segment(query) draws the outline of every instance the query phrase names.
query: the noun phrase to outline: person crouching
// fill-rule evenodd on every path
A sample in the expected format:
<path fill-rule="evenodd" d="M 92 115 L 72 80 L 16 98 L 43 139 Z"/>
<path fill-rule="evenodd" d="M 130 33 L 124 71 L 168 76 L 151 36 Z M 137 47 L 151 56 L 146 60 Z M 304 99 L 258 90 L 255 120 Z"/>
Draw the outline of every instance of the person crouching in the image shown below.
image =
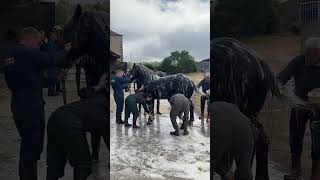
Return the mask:
<path fill-rule="evenodd" d="M 93 89 L 86 89 L 81 94 L 85 94 L 84 99 L 62 106 L 53 112 L 48 120 L 47 133 L 48 138 L 47 153 L 47 180 L 57 180 L 64 176 L 64 170 L 67 160 L 74 169 L 74 180 L 86 180 L 88 176 L 92 173 L 92 161 L 86 136 L 86 132 L 90 132 L 102 136 L 108 148 L 109 148 L 108 138 L 108 125 L 106 117 L 107 117 L 107 100 L 106 95 L 97 95 Z"/>
<path fill-rule="evenodd" d="M 136 122 L 139 115 L 139 110 L 137 104 L 141 104 L 145 110 L 146 113 L 151 117 L 152 117 L 149 110 L 147 106 L 147 101 L 151 101 L 152 100 L 152 96 L 149 94 L 145 93 L 142 91 L 137 90 L 135 94 L 132 94 L 126 97 L 125 102 L 125 126 L 127 127 L 131 127 L 132 125 L 128 123 L 128 117 L 129 119 L 131 112 L 133 115 L 133 128 L 140 128 L 137 124 Z"/>
<path fill-rule="evenodd" d="M 189 133 L 187 129 L 188 125 L 189 114 L 190 102 L 183 94 L 174 94 L 169 100 L 171 106 L 170 115 L 171 120 L 173 127 L 176 130 L 172 132 L 169 133 L 172 135 L 179 136 L 179 129 L 178 125 L 176 121 L 176 118 L 182 115 L 183 112 L 183 118 L 182 116 L 183 123 L 180 129 L 183 129 L 184 131 L 183 135 L 188 135 Z"/>

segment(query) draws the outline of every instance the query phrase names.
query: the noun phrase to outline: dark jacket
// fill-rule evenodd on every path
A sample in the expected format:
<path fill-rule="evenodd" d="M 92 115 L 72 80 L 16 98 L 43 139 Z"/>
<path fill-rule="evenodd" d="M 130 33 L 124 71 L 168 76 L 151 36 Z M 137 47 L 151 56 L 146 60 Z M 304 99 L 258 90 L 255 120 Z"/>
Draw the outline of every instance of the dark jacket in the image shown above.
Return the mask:
<path fill-rule="evenodd" d="M 39 110 L 43 109 L 44 104 L 43 95 L 43 69 L 60 64 L 62 64 L 62 60 L 67 55 L 64 52 L 50 56 L 49 54 L 40 51 L 40 49 L 35 49 L 27 48 L 21 45 L 17 45 L 12 52 L 12 56 L 14 59 L 14 64 L 9 65 L 5 67 L 5 79 L 8 86 L 12 93 L 12 101 L 11 99 L 12 111 L 13 113 L 29 115 L 38 114 Z"/>
<path fill-rule="evenodd" d="M 115 76 L 113 76 L 111 80 L 111 84 L 114 91 L 114 96 L 117 97 L 123 97 L 124 94 L 123 89 L 125 84 L 129 82 L 129 79 L 125 77 L 120 78 Z"/>
<path fill-rule="evenodd" d="M 295 86 L 294 90 L 296 95 L 304 100 L 308 100 L 307 96 L 308 92 L 315 88 L 320 88 L 320 66 L 312 65 L 309 66 L 305 65 L 305 55 L 301 55 L 296 57 L 287 65 L 285 69 L 280 72 L 277 77 L 281 84 L 285 85 L 292 77 L 294 78 Z"/>
<path fill-rule="evenodd" d="M 202 88 L 202 92 L 205 93 L 206 93 L 206 91 L 210 89 L 210 81 L 206 81 L 206 79 L 202 79 L 204 80 L 201 80 L 197 86 L 197 88 L 203 87 Z"/>
<path fill-rule="evenodd" d="M 146 113 L 149 113 L 149 110 L 147 104 L 146 98 L 144 97 L 143 96 L 144 93 L 141 91 L 139 92 L 138 92 L 134 94 L 129 95 L 127 98 L 131 98 L 133 100 L 129 103 L 132 103 L 137 104 L 138 103 L 142 105 Z"/>

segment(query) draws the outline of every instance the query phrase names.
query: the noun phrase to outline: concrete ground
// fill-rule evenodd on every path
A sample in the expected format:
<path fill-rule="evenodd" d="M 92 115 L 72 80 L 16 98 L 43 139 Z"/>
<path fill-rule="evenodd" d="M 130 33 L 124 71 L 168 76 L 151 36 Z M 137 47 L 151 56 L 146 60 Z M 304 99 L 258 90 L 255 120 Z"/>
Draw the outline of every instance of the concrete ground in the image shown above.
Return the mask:
<path fill-rule="evenodd" d="M 173 129 L 169 116 L 170 106 L 167 100 L 161 100 L 161 109 L 162 115 L 157 115 L 152 125 L 146 125 L 147 119 L 142 113 L 137 124 L 141 126 L 141 129 L 126 128 L 122 125 L 116 125 L 114 115 L 115 110 L 113 98 L 111 93 L 111 144 L 111 179 L 149 180 L 168 179 L 172 180 L 193 179 L 209 179 L 210 165 L 210 128 L 209 124 L 203 121 L 199 120 L 197 115 L 193 126 L 189 128 L 190 135 L 176 137 L 169 134 Z M 181 119 L 177 121 L 181 124 Z M 132 116 L 129 122 L 131 123 Z"/>
<path fill-rule="evenodd" d="M 20 138 L 18 133 L 16 129 L 12 118 L 10 106 L 10 100 L 11 96 L 4 82 L 2 75 L 0 73 L 0 140 L 0 180 L 17 180 L 19 176 L 18 173 L 18 164 L 19 154 Z M 88 180 L 104 180 L 109 179 L 107 167 L 108 167 L 108 153 L 105 145 L 102 143 L 100 155 L 101 159 L 99 163 L 98 163 L 93 166 L 94 172 Z M 62 97 L 61 95 L 57 97 L 47 97 L 47 89 L 44 89 L 44 93 L 46 104 L 45 108 L 46 112 L 46 117 L 47 119 L 55 109 L 63 104 Z M 44 180 L 46 175 L 46 141 L 44 149 L 42 154 L 41 159 L 38 165 L 38 172 L 39 180 Z M 68 102 L 74 101 L 78 99 L 75 86 L 75 82 L 67 82 L 67 88 Z M 72 180 L 72 168 L 67 164 L 66 171 L 66 176 L 61 180 Z"/>

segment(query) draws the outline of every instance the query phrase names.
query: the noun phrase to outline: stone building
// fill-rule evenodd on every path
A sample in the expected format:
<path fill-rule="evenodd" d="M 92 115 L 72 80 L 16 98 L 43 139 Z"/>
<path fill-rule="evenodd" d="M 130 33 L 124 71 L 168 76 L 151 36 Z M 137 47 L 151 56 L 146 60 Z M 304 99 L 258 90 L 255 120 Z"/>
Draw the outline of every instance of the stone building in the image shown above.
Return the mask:
<path fill-rule="evenodd" d="M 122 61 L 123 61 L 123 37 L 122 35 L 111 30 L 110 31 L 110 47 L 111 51 L 118 55 L 119 55 L 119 60 Z"/>

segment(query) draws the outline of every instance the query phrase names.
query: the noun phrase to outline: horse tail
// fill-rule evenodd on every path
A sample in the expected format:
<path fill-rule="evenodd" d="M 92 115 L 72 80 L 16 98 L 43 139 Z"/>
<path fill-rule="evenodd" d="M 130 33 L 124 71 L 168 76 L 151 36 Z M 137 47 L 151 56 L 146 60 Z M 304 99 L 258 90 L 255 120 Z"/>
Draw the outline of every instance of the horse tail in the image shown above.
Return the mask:
<path fill-rule="evenodd" d="M 199 89 L 199 87 L 198 89 L 194 82 L 190 79 L 191 82 L 193 87 L 194 91 L 199 94 L 203 94 L 202 93 Z"/>

